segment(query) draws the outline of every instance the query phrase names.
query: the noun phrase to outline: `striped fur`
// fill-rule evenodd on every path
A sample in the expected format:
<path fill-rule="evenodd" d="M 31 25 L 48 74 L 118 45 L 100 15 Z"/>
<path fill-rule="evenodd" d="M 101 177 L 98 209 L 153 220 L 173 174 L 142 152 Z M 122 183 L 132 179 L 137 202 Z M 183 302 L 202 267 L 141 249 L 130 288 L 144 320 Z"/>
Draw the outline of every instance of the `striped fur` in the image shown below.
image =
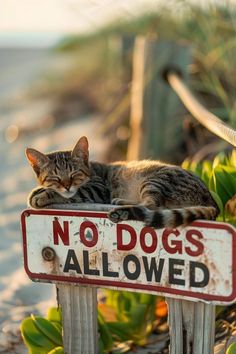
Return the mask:
<path fill-rule="evenodd" d="M 120 206 L 110 211 L 108 217 L 114 222 L 119 222 L 125 220 L 136 220 L 143 221 L 146 225 L 158 228 L 169 227 L 173 228 L 182 225 L 186 225 L 197 219 L 214 220 L 218 214 L 219 210 L 210 193 L 203 182 L 195 175 L 177 166 L 170 165 L 157 161 L 142 161 L 120 162 L 109 164 L 104 164 L 96 162 L 89 162 L 88 155 L 88 142 L 86 137 L 81 137 L 72 151 L 61 151 L 45 154 L 33 149 L 26 149 L 27 157 L 36 174 L 40 187 L 33 190 L 29 197 L 29 204 L 35 208 L 41 208 L 55 204 L 88 202 L 95 203 L 112 203 Z"/>
<path fill-rule="evenodd" d="M 213 207 L 205 207 L 201 206 L 189 207 L 174 209 L 150 210 L 144 206 L 138 205 L 140 206 L 128 206 L 117 208 L 110 212 L 110 219 L 114 222 L 129 220 L 135 220 L 144 222 L 145 226 L 149 226 L 153 227 L 157 229 L 166 228 L 175 228 L 182 225 L 185 226 L 189 224 L 198 219 L 215 220 L 218 213 L 217 208 Z"/>
<path fill-rule="evenodd" d="M 29 161 L 36 174 L 37 179 L 40 187 L 34 189 L 30 194 L 28 198 L 28 204 L 34 208 L 42 208 L 57 204 L 83 203 L 102 203 L 107 204 L 111 201 L 110 190 L 104 179 L 103 173 L 95 172 L 101 170 L 98 163 L 94 169 L 89 165 L 88 158 L 88 146 L 86 138 L 81 138 L 72 151 L 60 151 L 44 154 L 34 149 L 26 149 L 26 154 Z"/>
<path fill-rule="evenodd" d="M 145 225 L 157 228 L 174 228 L 183 225 L 187 225 L 198 219 L 214 220 L 217 216 L 219 212 L 218 208 L 210 193 L 204 183 L 196 176 L 190 172 L 179 167 L 165 164 L 158 161 L 142 161 L 138 162 L 129 162 L 124 164 L 119 167 L 116 173 L 116 184 L 123 187 L 119 188 L 116 192 L 112 188 L 114 200 L 114 204 L 123 205 L 113 210 L 109 213 L 109 218 L 114 222 L 118 222 L 126 220 L 136 220 L 143 221 Z M 129 185 L 129 180 L 133 180 L 130 184 L 133 195 L 129 194 L 129 190 L 124 188 L 124 180 L 126 179 L 125 185 Z M 131 201 L 135 198 L 134 202 Z"/>
<path fill-rule="evenodd" d="M 50 205 L 59 204 L 85 203 L 97 203 L 106 204 L 110 202 L 110 192 L 108 188 L 104 185 L 102 181 L 99 177 L 95 178 L 89 181 L 85 184 L 79 188 L 74 196 L 69 198 L 65 198 L 55 191 L 53 189 L 40 187 L 33 189 L 28 198 L 28 205 L 36 209 L 40 208 L 49 207 Z"/>

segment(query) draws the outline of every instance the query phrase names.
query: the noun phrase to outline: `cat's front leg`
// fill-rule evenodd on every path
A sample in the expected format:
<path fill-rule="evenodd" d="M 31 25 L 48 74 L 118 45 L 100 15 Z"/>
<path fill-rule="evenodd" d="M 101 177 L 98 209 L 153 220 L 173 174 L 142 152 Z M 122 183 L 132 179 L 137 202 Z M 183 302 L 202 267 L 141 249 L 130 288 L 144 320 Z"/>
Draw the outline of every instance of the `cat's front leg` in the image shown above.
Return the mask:
<path fill-rule="evenodd" d="M 32 207 L 33 208 L 38 209 L 46 207 L 55 204 L 62 204 L 69 203 L 69 199 L 64 198 L 53 190 L 48 188 L 38 187 L 40 188 L 35 188 L 30 194 L 28 198 L 28 205 Z"/>
<path fill-rule="evenodd" d="M 138 203 L 136 202 L 129 200 L 118 198 L 113 198 L 111 202 L 111 204 L 116 205 L 135 205 Z"/>

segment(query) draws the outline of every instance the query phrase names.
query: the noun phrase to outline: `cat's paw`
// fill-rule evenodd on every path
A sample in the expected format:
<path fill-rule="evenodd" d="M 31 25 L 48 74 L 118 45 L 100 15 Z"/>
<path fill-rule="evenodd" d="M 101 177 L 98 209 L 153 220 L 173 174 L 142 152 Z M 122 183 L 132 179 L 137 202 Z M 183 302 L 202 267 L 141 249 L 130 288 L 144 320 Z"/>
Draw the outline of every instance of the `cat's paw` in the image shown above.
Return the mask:
<path fill-rule="evenodd" d="M 33 208 L 38 209 L 43 208 L 51 204 L 51 200 L 50 202 L 49 197 L 47 190 L 44 188 L 38 188 L 34 190 L 33 190 L 30 195 L 28 199 L 28 204 Z"/>
<path fill-rule="evenodd" d="M 121 221 L 125 221 L 129 219 L 129 213 L 128 209 L 122 208 L 112 209 L 108 214 L 108 217 L 112 222 L 117 223 Z"/>

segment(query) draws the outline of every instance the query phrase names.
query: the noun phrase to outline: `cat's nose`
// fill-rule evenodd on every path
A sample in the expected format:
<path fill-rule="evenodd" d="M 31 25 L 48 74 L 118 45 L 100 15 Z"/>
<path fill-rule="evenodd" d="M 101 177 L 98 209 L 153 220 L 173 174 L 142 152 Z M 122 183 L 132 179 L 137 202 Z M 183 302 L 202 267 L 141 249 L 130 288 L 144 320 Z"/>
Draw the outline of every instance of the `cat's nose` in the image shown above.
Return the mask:
<path fill-rule="evenodd" d="M 71 184 L 70 182 L 64 182 L 63 184 L 64 188 L 68 191 L 70 190 Z"/>

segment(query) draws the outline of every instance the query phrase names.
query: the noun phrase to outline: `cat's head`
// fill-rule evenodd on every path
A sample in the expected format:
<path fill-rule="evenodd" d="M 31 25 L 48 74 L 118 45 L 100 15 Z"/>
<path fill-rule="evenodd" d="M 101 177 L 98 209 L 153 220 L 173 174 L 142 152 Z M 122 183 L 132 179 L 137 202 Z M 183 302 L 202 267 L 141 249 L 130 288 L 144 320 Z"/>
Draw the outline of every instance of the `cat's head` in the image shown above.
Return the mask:
<path fill-rule="evenodd" d="M 69 198 L 75 194 L 79 187 L 90 179 L 90 171 L 88 157 L 89 159 L 88 145 L 88 141 L 86 137 L 81 137 L 72 151 L 58 151 L 46 154 L 43 153 L 31 148 L 26 148 L 26 155 L 28 160 L 36 174 L 39 185 L 53 189 L 64 197 Z"/>

